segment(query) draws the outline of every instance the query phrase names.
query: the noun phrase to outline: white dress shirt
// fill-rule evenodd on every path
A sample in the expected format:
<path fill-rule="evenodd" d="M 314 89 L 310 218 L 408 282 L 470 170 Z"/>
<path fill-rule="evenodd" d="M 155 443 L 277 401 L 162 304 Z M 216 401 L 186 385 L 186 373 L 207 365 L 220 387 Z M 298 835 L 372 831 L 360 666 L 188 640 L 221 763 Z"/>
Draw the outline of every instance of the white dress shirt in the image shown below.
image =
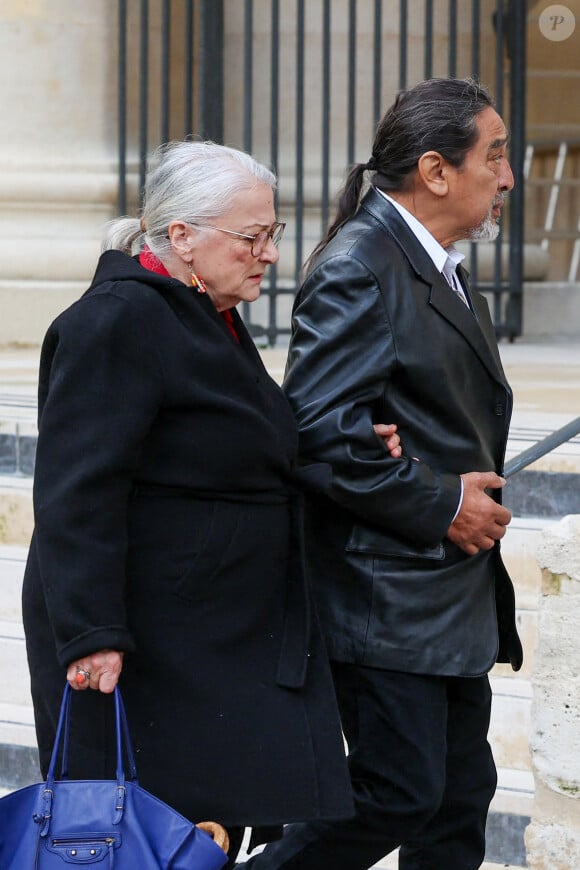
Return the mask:
<path fill-rule="evenodd" d="M 446 281 L 469 308 L 469 303 L 456 273 L 456 267 L 464 259 L 464 255 L 457 250 L 453 244 L 444 249 L 431 233 L 418 221 L 416 217 L 399 203 L 377 188 L 375 189 L 389 202 L 393 205 L 433 262 L 438 272 L 442 274 Z"/>

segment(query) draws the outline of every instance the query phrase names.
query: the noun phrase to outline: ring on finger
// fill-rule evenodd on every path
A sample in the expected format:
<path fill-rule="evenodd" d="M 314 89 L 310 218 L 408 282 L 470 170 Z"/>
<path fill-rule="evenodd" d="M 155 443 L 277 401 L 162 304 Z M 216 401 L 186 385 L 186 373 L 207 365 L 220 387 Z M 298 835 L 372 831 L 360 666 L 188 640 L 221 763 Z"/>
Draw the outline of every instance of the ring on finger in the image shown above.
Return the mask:
<path fill-rule="evenodd" d="M 81 668 L 77 668 L 77 672 L 75 678 L 75 682 L 80 685 L 84 683 L 90 681 L 90 673 L 86 670 Z"/>

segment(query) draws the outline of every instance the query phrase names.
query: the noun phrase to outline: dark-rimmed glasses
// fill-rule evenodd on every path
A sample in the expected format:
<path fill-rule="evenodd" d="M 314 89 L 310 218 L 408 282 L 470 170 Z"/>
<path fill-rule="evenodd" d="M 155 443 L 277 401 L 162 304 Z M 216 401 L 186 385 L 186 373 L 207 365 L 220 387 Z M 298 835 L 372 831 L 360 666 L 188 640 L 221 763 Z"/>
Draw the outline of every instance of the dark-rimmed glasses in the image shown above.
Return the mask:
<path fill-rule="evenodd" d="M 252 242 L 251 249 L 252 255 L 257 258 L 262 254 L 268 242 L 271 241 L 274 245 L 277 248 L 284 234 L 286 224 L 282 222 L 275 222 L 269 229 L 261 231 L 254 235 L 246 234 L 207 224 L 192 224 L 192 225 L 216 230 L 227 234 L 246 239 Z"/>

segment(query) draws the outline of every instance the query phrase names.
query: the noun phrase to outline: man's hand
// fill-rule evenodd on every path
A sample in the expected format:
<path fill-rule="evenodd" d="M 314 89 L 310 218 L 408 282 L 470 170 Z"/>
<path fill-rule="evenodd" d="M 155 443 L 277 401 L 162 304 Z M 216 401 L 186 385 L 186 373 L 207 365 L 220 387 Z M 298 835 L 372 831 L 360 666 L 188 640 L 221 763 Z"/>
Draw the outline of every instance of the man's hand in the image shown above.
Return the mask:
<path fill-rule="evenodd" d="M 400 438 L 397 432 L 397 428 L 396 424 L 381 424 L 372 425 L 376 434 L 380 437 L 389 453 L 394 458 L 399 458 L 402 454 L 402 449 L 400 446 Z"/>
<path fill-rule="evenodd" d="M 490 550 L 496 541 L 502 538 L 511 519 L 511 513 L 504 507 L 496 503 L 484 490 L 502 488 L 506 481 L 493 472 L 471 472 L 460 476 L 463 482 L 463 500 L 458 514 L 448 530 L 447 537 L 468 555 L 475 555 L 481 550 Z"/>

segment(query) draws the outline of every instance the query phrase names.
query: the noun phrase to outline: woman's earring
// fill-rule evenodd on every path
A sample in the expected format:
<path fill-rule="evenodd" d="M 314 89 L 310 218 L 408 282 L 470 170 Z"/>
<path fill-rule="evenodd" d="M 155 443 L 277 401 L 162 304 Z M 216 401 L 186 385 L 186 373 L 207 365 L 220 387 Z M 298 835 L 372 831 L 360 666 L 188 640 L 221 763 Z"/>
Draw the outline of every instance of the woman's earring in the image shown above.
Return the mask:
<path fill-rule="evenodd" d="M 192 286 L 196 289 L 198 293 L 203 294 L 207 293 L 207 289 L 205 283 L 201 278 L 197 276 L 193 270 L 193 264 L 189 263 L 189 268 L 191 276 L 191 282 Z"/>

